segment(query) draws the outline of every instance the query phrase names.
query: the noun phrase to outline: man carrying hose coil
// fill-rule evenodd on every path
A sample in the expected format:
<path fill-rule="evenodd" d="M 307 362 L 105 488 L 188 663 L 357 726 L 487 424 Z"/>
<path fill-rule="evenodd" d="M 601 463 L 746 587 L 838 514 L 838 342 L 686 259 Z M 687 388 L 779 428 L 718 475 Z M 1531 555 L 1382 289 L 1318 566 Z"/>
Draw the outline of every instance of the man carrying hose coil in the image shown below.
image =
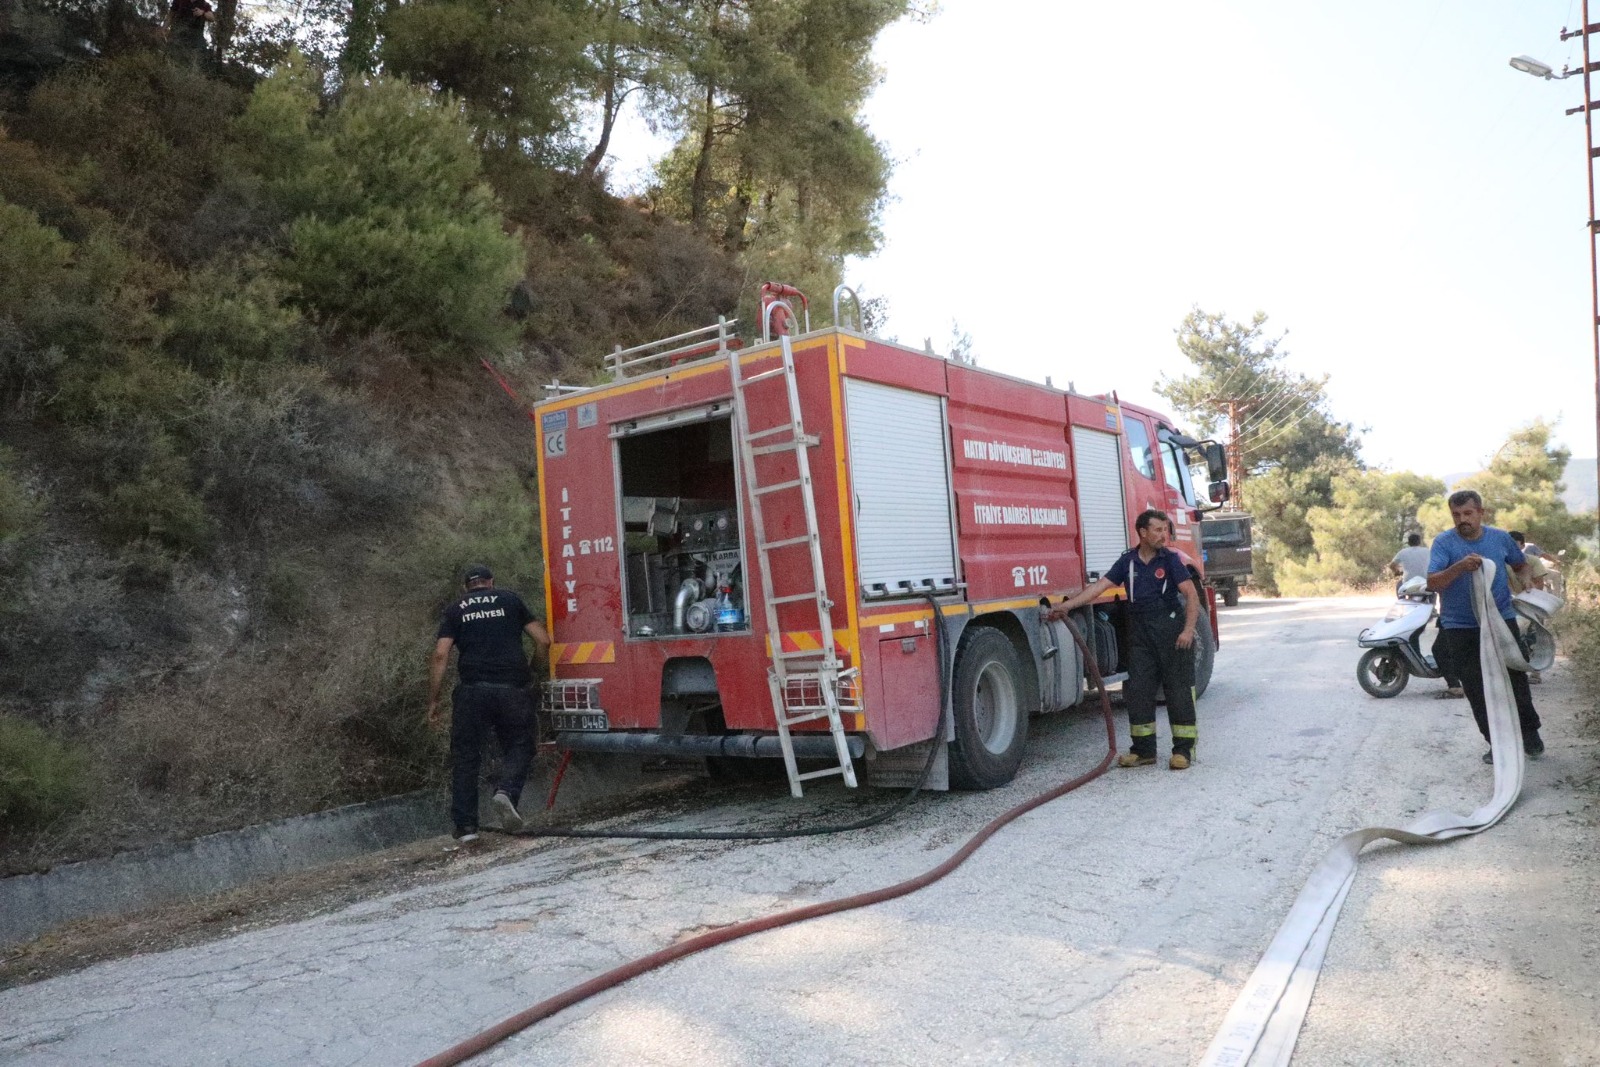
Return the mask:
<path fill-rule="evenodd" d="M 1164 686 L 1172 738 L 1171 770 L 1185 770 L 1192 764 L 1197 736 L 1194 687 L 1194 640 L 1199 611 L 1199 594 L 1181 557 L 1167 547 L 1171 522 L 1165 513 L 1151 508 L 1138 515 L 1135 526 L 1140 543 L 1122 555 L 1103 576 L 1047 613 L 1046 619 L 1066 619 L 1073 609 L 1089 604 L 1114 586 L 1125 586 L 1129 642 L 1129 675 L 1123 689 L 1131 739 L 1130 751 L 1117 757 L 1119 767 L 1153 766 L 1157 759 L 1156 732 L 1156 693 Z"/>
<path fill-rule="evenodd" d="M 1488 558 L 1496 564 L 1492 592 L 1501 623 L 1517 638 L 1518 630 L 1507 573 L 1527 574 L 1524 552 L 1506 531 L 1485 524 L 1482 497 L 1472 489 L 1452 493 L 1447 500 L 1454 528 L 1440 533 L 1432 543 L 1427 588 L 1440 594 L 1440 632 L 1434 651 L 1441 668 L 1460 678 L 1478 727 L 1487 742 L 1490 738 L 1479 650 L 1480 638 L 1494 636 L 1480 631 L 1480 621 L 1495 626 L 1494 620 L 1479 620 L 1473 611 L 1471 574 Z M 1539 732 L 1541 721 L 1532 701 L 1527 674 L 1514 670 L 1510 672 L 1510 684 L 1519 715 L 1524 751 L 1531 759 L 1541 758 L 1545 747 Z M 1492 750 L 1483 755 L 1484 763 L 1493 763 Z"/>

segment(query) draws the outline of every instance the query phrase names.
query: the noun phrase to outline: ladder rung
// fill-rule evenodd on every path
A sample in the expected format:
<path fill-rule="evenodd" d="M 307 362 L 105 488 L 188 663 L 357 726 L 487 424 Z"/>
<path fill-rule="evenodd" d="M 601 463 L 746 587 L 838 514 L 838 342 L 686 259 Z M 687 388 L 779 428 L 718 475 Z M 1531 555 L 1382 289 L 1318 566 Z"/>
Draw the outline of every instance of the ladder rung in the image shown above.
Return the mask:
<path fill-rule="evenodd" d="M 788 659 L 812 657 L 820 657 L 824 655 L 826 650 L 822 648 L 811 650 L 780 651 L 776 654 L 781 658 Z"/>
<path fill-rule="evenodd" d="M 842 775 L 846 773 L 846 768 L 841 765 L 825 769 L 802 773 L 797 776 L 797 780 L 803 781 L 837 774 Z"/>
<path fill-rule="evenodd" d="M 758 373 L 752 376 L 739 378 L 738 381 L 741 388 L 760 381 L 784 374 L 786 368 L 781 367 Z"/>
<path fill-rule="evenodd" d="M 801 478 L 789 481 L 783 482 L 768 486 L 757 486 L 750 491 L 755 495 L 765 495 L 771 493 L 800 487 L 805 483 Z"/>
<path fill-rule="evenodd" d="M 798 433 L 799 431 L 795 423 L 784 423 L 779 425 L 758 431 L 752 432 L 746 435 L 746 440 L 755 440 L 785 431 L 792 431 Z"/>
<path fill-rule="evenodd" d="M 808 543 L 811 539 L 809 534 L 770 542 L 759 542 L 758 547 L 764 551 Z"/>
<path fill-rule="evenodd" d="M 764 455 L 786 451 L 795 451 L 800 446 L 813 447 L 819 444 L 820 439 L 816 436 L 807 434 L 791 440 L 769 445 L 755 447 L 750 450 L 753 455 Z"/>
<path fill-rule="evenodd" d="M 809 592 L 769 598 L 767 603 L 774 606 L 787 603 L 792 603 L 810 600 L 816 600 L 820 594 L 818 590 Z"/>
<path fill-rule="evenodd" d="M 810 710 L 792 715 L 786 712 L 783 719 L 784 726 L 792 726 L 828 718 L 830 714 L 828 709 L 824 708 L 820 710 Z"/>

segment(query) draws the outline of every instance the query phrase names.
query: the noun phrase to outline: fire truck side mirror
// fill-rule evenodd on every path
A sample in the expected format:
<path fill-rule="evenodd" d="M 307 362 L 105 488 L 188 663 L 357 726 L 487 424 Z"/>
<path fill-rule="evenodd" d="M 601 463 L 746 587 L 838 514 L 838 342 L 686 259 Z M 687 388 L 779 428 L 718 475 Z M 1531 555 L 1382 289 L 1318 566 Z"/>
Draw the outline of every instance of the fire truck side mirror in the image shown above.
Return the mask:
<path fill-rule="evenodd" d="M 1216 442 L 1206 442 L 1203 448 L 1209 478 L 1214 482 L 1223 482 L 1227 477 L 1227 464 L 1225 452 L 1223 446 Z M 1212 500 L 1226 500 L 1226 496 L 1218 497 L 1213 493 Z"/>
<path fill-rule="evenodd" d="M 1231 497 L 1231 489 L 1229 483 L 1225 480 L 1219 480 L 1209 483 L 1207 495 L 1211 502 L 1219 505 L 1228 501 Z"/>

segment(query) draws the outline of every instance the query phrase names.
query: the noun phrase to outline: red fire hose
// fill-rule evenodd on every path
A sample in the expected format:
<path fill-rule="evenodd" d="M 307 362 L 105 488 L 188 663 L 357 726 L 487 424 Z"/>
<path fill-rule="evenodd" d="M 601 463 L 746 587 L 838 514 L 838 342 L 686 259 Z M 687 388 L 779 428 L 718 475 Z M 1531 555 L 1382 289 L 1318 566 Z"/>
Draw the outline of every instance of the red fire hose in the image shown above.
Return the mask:
<path fill-rule="evenodd" d="M 524 1010 L 422 1062 L 417 1067 L 448 1067 L 461 1063 L 526 1028 L 592 996 L 686 956 L 757 933 L 898 898 L 928 886 L 956 869 L 1001 828 L 1024 814 L 1058 798 L 1105 773 L 1117 754 L 1117 742 L 1110 702 L 1093 656 L 1074 627 L 1068 626 L 1099 689 L 1108 745 L 1107 754 L 1093 770 L 1021 803 L 990 821 L 945 861 L 918 876 L 887 887 L 740 922 L 695 937 L 634 960 L 570 988 Z"/>

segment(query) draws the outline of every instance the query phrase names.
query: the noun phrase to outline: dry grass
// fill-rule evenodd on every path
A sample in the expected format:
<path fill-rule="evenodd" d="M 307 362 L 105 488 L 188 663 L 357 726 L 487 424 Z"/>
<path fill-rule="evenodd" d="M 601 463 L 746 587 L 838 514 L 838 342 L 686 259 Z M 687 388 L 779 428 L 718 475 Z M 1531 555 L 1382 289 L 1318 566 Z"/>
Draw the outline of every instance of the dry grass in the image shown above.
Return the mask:
<path fill-rule="evenodd" d="M 1600 735 L 1600 576 L 1592 566 L 1575 565 L 1567 576 L 1566 607 L 1552 620 L 1565 654 L 1585 698 L 1580 723 L 1583 731 L 1591 736 Z"/>

